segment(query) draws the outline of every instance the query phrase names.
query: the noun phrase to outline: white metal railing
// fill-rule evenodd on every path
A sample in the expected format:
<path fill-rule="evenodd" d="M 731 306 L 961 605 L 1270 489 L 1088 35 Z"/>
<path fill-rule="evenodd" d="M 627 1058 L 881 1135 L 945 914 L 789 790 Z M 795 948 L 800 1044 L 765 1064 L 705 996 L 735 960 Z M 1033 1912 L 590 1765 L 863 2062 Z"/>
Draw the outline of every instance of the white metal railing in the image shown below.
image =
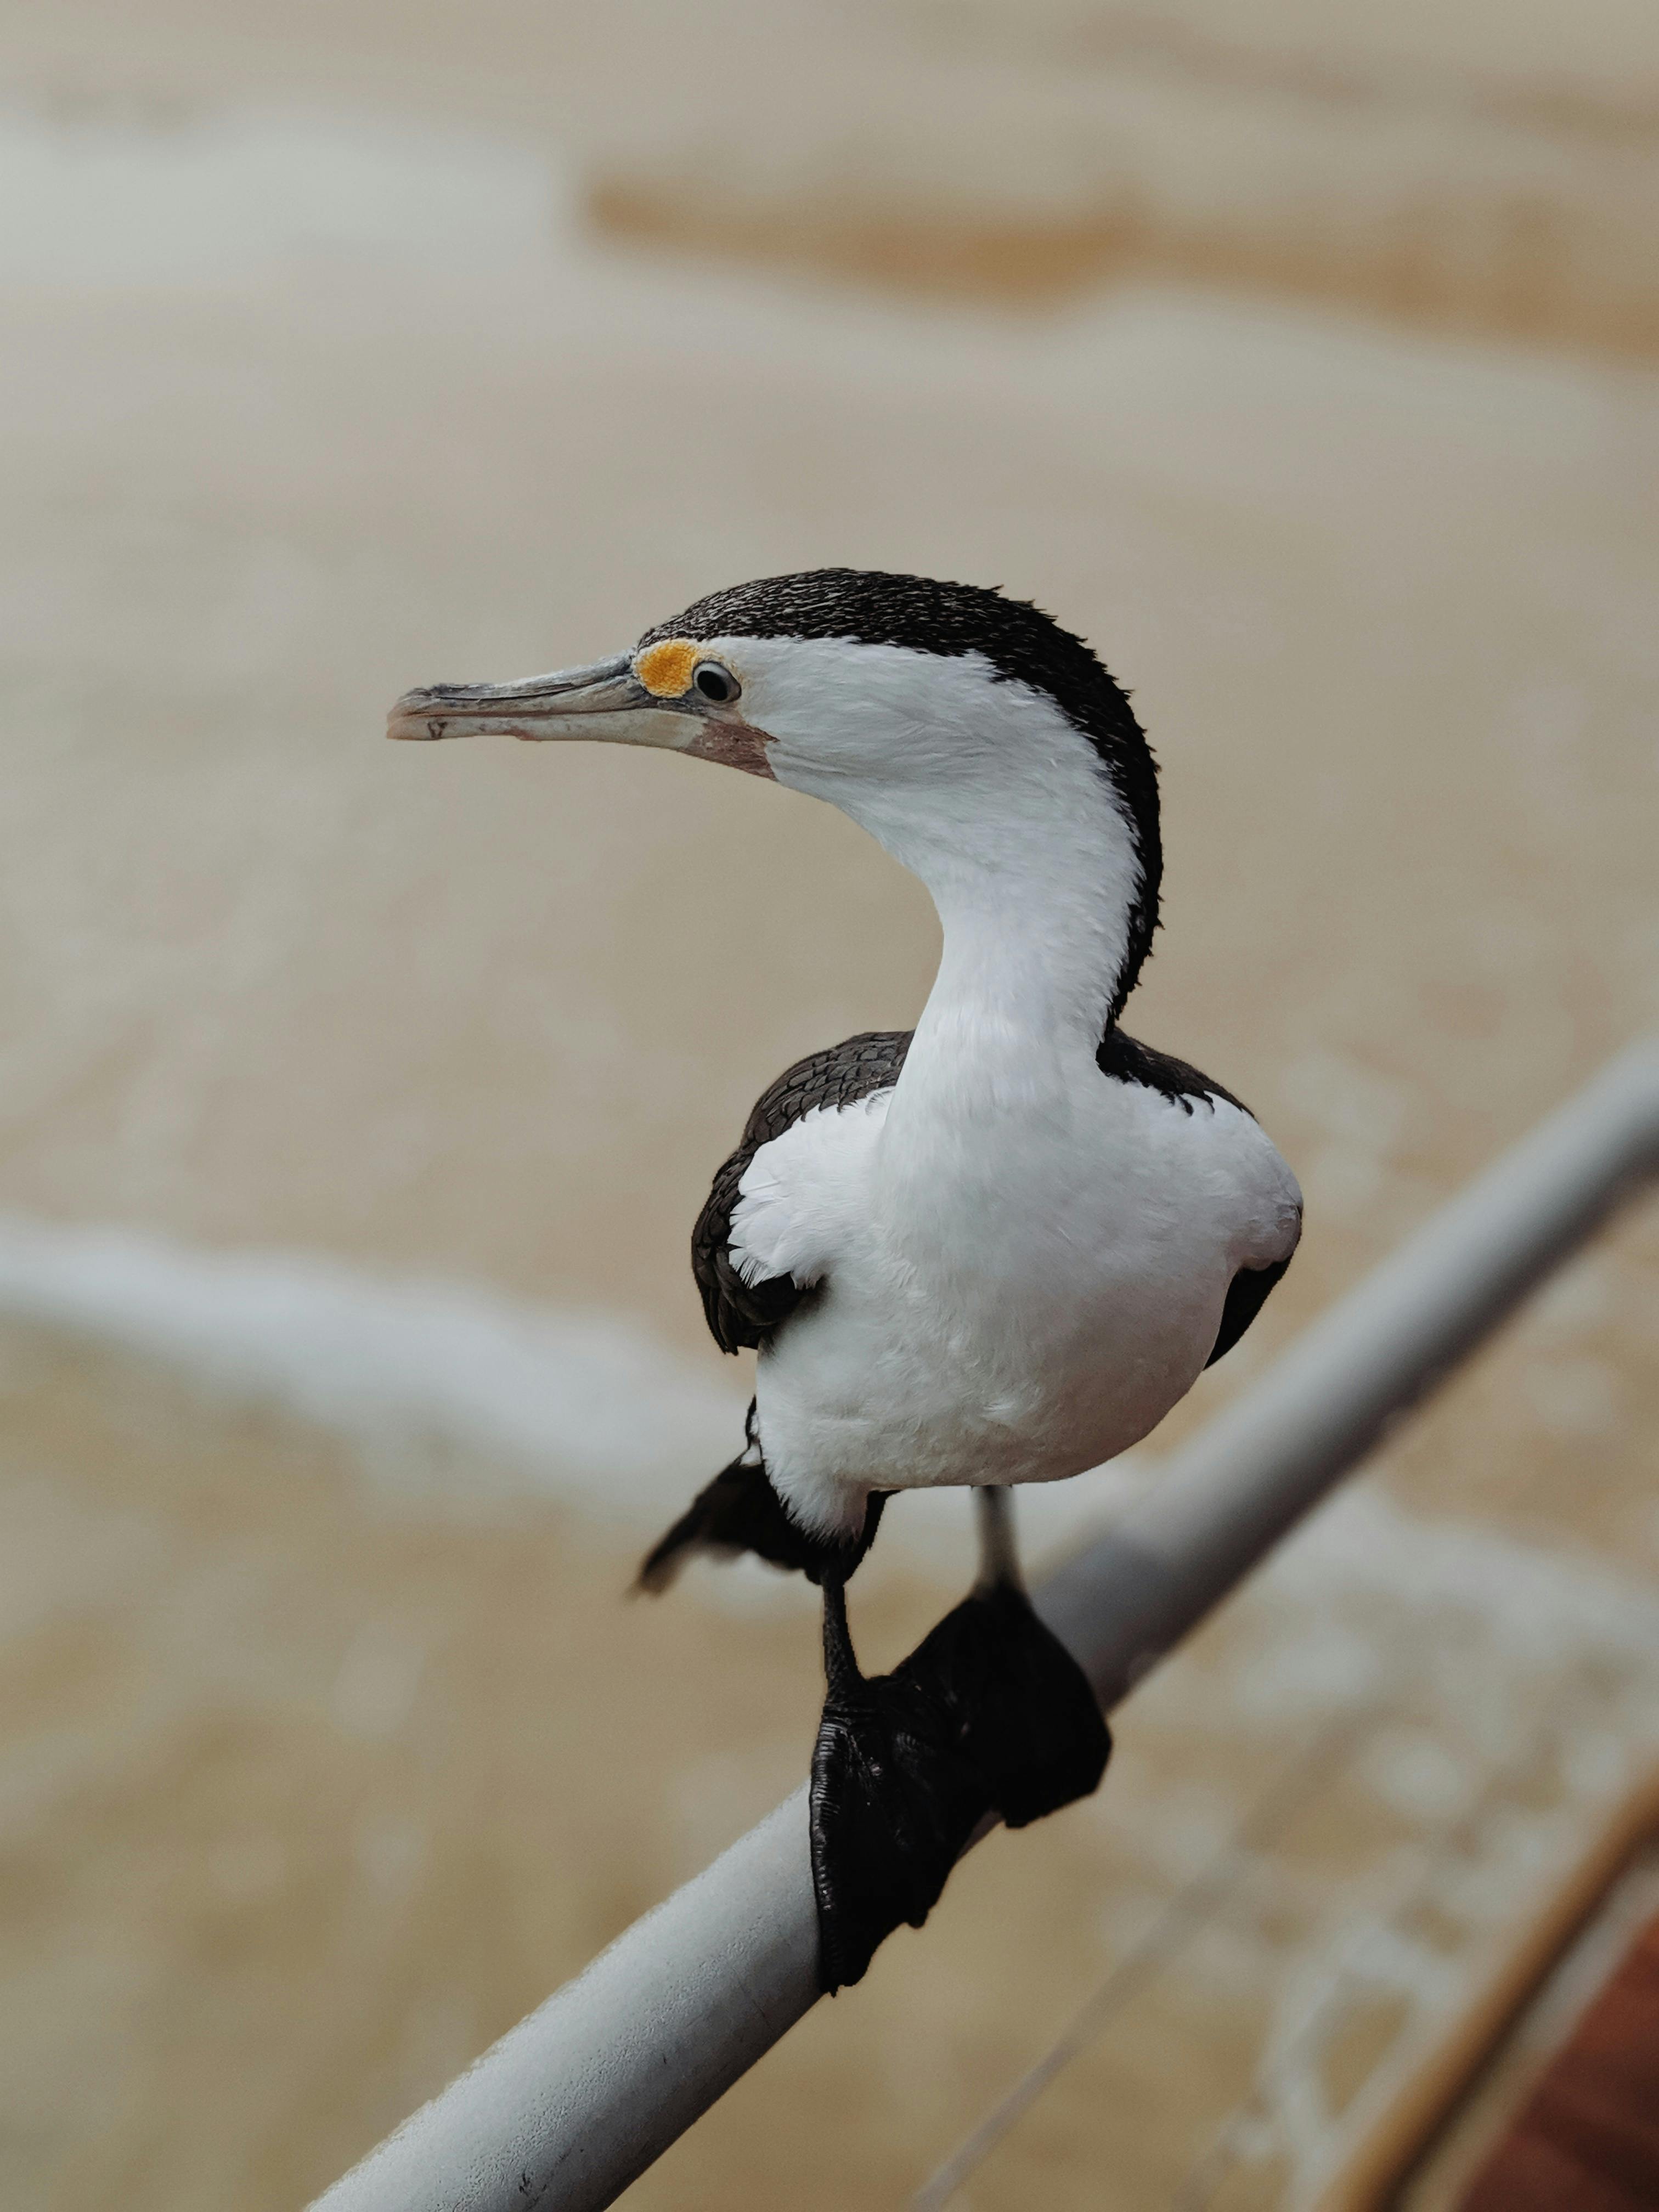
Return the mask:
<path fill-rule="evenodd" d="M 1659 1040 L 1633 1047 L 1505 1155 L 1296 1341 L 1265 1376 L 1168 1462 L 1157 1486 L 1038 1584 L 1032 1594 L 1042 1615 L 1074 1652 L 1109 1710 L 1201 1620 L 1379 1438 L 1659 1166 Z M 816 1923 L 803 1787 L 693 1881 L 644 1917 L 315 2202 L 318 2212 L 598 2212 L 650 2165 L 817 2002 Z"/>

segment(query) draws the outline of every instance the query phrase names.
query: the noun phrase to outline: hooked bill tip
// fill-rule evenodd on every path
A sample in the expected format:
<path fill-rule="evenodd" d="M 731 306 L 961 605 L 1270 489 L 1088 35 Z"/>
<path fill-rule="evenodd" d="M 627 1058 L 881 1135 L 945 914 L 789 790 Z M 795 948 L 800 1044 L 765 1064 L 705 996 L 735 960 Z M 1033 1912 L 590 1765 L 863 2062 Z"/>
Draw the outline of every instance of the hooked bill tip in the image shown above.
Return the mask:
<path fill-rule="evenodd" d="M 442 685 L 415 688 L 398 697 L 388 713 L 386 729 L 387 738 L 433 742 L 447 735 L 444 718 L 455 711 L 457 692 L 461 687 Z"/>

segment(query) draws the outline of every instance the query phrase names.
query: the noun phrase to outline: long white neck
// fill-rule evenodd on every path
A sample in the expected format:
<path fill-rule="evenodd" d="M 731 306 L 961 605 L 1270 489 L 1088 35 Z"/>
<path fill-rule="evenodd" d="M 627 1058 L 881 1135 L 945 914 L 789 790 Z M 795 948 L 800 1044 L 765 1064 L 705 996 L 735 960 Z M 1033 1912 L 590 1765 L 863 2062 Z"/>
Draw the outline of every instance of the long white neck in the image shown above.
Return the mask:
<path fill-rule="evenodd" d="M 1122 959 L 1126 933 L 1122 914 L 1103 884 L 1097 848 L 1091 881 L 1077 854 L 1056 854 L 1053 871 L 1006 868 L 924 876 L 939 914 L 944 939 L 939 968 L 916 1030 L 908 1064 L 912 1085 L 926 1073 L 954 1091 L 963 1105 L 1014 1106 L 1051 1085 L 1079 1060 L 1093 1060 Z"/>
<path fill-rule="evenodd" d="M 1140 880 L 1134 840 L 1112 791 L 1085 742 L 1067 731 L 1068 745 L 1011 774 L 1006 762 L 994 794 L 945 793 L 957 802 L 926 811 L 872 810 L 868 825 L 930 890 L 944 930 L 941 962 L 912 1045 L 893 1111 L 902 1120 L 916 1111 L 965 1122 L 1052 1109 L 1091 1066 L 1128 952 L 1130 915 Z"/>

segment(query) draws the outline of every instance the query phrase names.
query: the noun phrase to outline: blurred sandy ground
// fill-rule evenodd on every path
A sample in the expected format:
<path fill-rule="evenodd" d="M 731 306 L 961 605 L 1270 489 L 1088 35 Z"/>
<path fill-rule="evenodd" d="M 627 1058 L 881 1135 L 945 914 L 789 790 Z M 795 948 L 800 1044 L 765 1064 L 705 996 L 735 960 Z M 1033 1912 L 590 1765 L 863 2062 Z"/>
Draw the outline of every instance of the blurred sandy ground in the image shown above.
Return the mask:
<path fill-rule="evenodd" d="M 1659 41 L 1636 8 L 1362 10 L 935 7 L 589 10 L 110 9 L 5 12 L 11 92 L 0 119 L 5 765 L 0 1201 L 21 1227 L 4 1251 L 3 2037 L 7 2203 L 294 2206 L 798 1778 L 817 1698 L 811 1616 L 789 1592 L 708 1579 L 663 1607 L 617 1601 L 641 1534 L 696 1479 L 741 1384 L 701 1341 L 684 1233 L 756 1089 L 799 1050 L 917 1011 L 935 948 L 921 895 L 836 815 L 678 760 L 379 743 L 386 702 L 418 679 L 516 674 L 612 651 L 707 587 L 836 560 L 1006 582 L 1091 637 L 1134 694 L 1164 764 L 1167 924 L 1132 1025 L 1213 1070 L 1258 1107 L 1308 1187 L 1304 1255 L 1255 1335 L 1170 1427 L 1200 1418 L 1456 1184 L 1659 1012 L 1655 187 Z M 1390 1457 L 1388 1540 L 1362 1518 L 1276 1607 L 1251 1600 L 1137 1703 L 1100 1804 L 976 1854 L 933 1926 L 802 2028 L 635 2193 L 641 2205 L 900 2203 L 1334 1701 L 1371 1732 L 1283 1899 L 1177 1974 L 1030 2117 L 973 2187 L 974 2204 L 1164 2205 L 1242 2102 L 1285 1995 L 1367 1902 L 1398 1836 L 1446 1807 L 1400 1775 L 1515 1763 L 1518 1706 L 1583 1674 L 1613 1758 L 1647 1755 L 1659 1253 L 1650 1212 L 1577 1269 Z M 643 1483 L 569 1468 L 422 1404 L 301 1419 L 252 1340 L 205 1397 L 141 1325 L 70 1327 L 27 1240 L 40 1224 L 121 1225 L 193 1249 L 332 1255 L 377 1282 L 469 1282 L 618 1328 L 687 1418 Z M 950 1571 L 899 1540 L 860 1611 L 872 1656 L 894 1657 L 939 1609 Z M 1468 1522 L 1468 1598 L 1430 1583 L 1443 1515 Z M 1422 1755 L 1376 1766 L 1376 1732 L 1406 1726 Z M 1463 1674 L 1423 1675 L 1436 1635 Z"/>

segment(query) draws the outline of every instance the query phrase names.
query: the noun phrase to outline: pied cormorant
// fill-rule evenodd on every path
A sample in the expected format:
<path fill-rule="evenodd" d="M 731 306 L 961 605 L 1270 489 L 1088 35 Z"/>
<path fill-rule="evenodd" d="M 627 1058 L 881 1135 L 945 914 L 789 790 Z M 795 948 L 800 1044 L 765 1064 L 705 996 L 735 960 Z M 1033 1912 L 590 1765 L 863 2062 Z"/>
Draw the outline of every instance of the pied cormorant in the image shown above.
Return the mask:
<path fill-rule="evenodd" d="M 651 745 L 726 765 L 830 801 L 927 886 L 944 928 L 939 971 L 915 1031 L 859 1035 L 799 1062 L 764 1091 L 695 1226 L 691 1261 L 710 1328 L 723 1350 L 759 1353 L 745 1447 L 652 1552 L 641 1579 L 659 1589 L 693 1549 L 745 1550 L 809 1574 L 823 1589 L 827 1697 L 813 1765 L 811 1826 L 823 1987 L 857 1980 L 887 1931 L 924 1918 L 968 1835 L 988 1811 L 1019 1826 L 1095 1788 L 1110 1741 L 1081 1672 L 1029 1607 L 1012 1551 L 1006 1486 L 1073 1476 L 1136 1443 L 1242 1334 L 1290 1261 L 1302 1220 L 1297 1182 L 1253 1116 L 1219 1084 L 1127 1035 L 1119 1022 L 1157 927 L 1161 860 L 1155 763 L 1125 695 L 1088 647 L 1034 607 L 989 589 L 841 568 L 758 580 L 707 596 L 610 660 L 508 684 L 440 685 L 408 693 L 392 712 L 392 735 L 429 739 L 485 732 Z M 893 1491 L 944 1484 L 977 1487 L 984 1565 L 974 1590 L 891 1675 L 865 1678 L 850 1645 L 843 1593 Z"/>

